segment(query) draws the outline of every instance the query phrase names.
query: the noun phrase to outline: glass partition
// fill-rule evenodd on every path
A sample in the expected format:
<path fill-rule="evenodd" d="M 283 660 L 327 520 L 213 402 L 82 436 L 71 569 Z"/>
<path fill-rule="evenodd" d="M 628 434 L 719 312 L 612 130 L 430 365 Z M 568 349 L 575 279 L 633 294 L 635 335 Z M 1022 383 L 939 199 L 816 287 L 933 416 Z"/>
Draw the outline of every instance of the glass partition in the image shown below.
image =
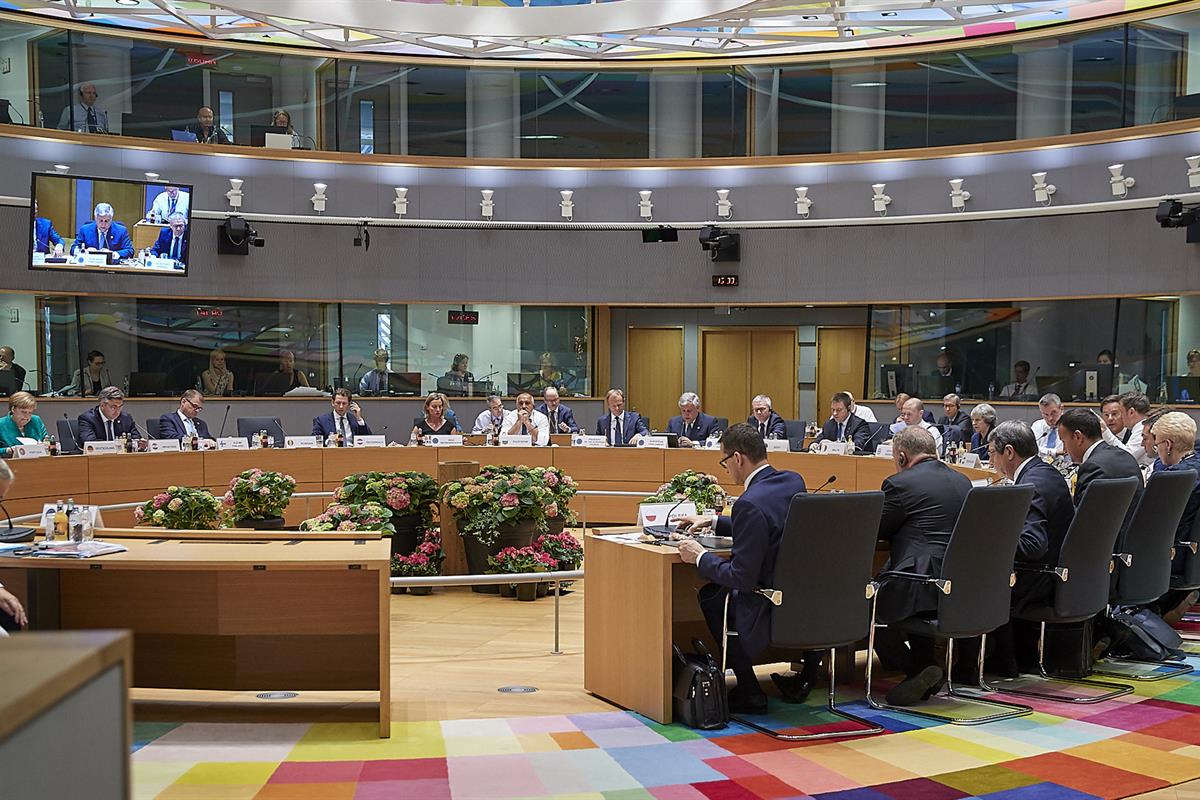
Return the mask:
<path fill-rule="evenodd" d="M 12 122 L 88 132 L 253 145 L 308 147 L 349 153 L 473 157 L 580 158 L 717 157 L 845 152 L 978 143 L 1114 129 L 1200 115 L 1200 73 L 1193 69 L 1199 10 L 1071 35 L 1052 35 L 1023 43 L 964 48 L 953 52 L 762 65 L 649 67 L 635 61 L 616 69 L 551 69 L 538 65 L 407 64 L 398 59 L 294 56 L 283 51 L 227 50 L 205 40 L 175 44 L 132 39 L 110 31 L 68 31 L 10 22 L 0 25 L 0 122 L 8 110 Z M 288 112 L 279 132 L 271 130 L 277 108 Z M 270 132 L 285 133 L 284 139 L 265 139 Z"/>

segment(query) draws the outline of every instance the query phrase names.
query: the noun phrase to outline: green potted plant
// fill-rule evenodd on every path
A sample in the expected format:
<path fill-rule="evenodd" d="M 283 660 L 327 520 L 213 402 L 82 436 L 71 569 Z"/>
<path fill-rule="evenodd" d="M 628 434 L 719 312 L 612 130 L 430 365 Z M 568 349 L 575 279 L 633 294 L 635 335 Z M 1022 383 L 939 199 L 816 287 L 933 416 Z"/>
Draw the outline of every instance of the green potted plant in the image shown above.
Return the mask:
<path fill-rule="evenodd" d="M 220 522 L 221 502 L 207 490 L 176 486 L 171 486 L 134 510 L 135 523 L 139 526 L 154 526 L 178 530 L 207 530 L 216 529 Z"/>
<path fill-rule="evenodd" d="M 570 500 L 578 493 L 578 484 L 558 467 L 550 467 L 535 467 L 530 470 L 530 475 L 536 480 L 540 480 L 552 495 L 553 501 L 547 505 L 545 510 L 548 533 L 562 532 L 565 526 L 576 522 L 574 512 L 569 507 Z"/>
<path fill-rule="evenodd" d="M 385 507 L 391 513 L 391 522 L 395 532 L 392 536 L 392 555 L 408 555 L 415 551 L 422 537 L 422 533 L 433 525 L 438 498 L 438 487 L 435 479 L 423 472 L 413 471 L 381 472 L 372 471 L 347 475 L 334 494 L 335 503 L 356 504 L 373 502 Z"/>
<path fill-rule="evenodd" d="M 284 528 L 283 516 L 296 486 L 296 480 L 290 475 L 253 468 L 243 471 L 232 479 L 222 501 L 222 514 L 226 522 L 235 527 L 244 527 L 259 530 Z"/>
<path fill-rule="evenodd" d="M 485 466 L 478 476 L 449 482 L 442 487 L 441 497 L 450 508 L 464 541 L 464 547 L 469 569 L 472 574 L 482 574 L 488 566 L 488 558 L 506 547 L 522 548 L 528 546 L 536 533 L 544 532 L 546 524 L 546 508 L 554 502 L 553 495 L 540 479 L 534 477 L 528 467 L 505 467 Z M 472 587 L 479 591 L 496 591 L 491 587 Z"/>
<path fill-rule="evenodd" d="M 376 503 L 353 504 L 333 503 L 322 513 L 301 523 L 299 530 L 313 532 L 350 531 L 378 531 L 385 536 L 390 536 L 394 531 L 391 522 L 391 516 L 387 509 Z"/>
<path fill-rule="evenodd" d="M 692 501 L 698 510 L 710 509 L 718 512 L 724 508 L 727 496 L 716 476 L 688 469 L 675 475 L 666 483 L 660 486 L 656 493 L 646 498 L 643 503 L 670 503 L 686 500 Z"/>
<path fill-rule="evenodd" d="M 440 530 L 436 528 L 427 528 L 423 531 L 422 539 L 411 554 L 393 554 L 391 561 L 391 576 L 398 577 L 436 576 L 440 574 L 444 556 L 441 544 Z M 406 587 L 409 594 L 418 595 L 427 595 L 431 593 L 432 587 Z M 405 587 L 393 587 L 392 593 L 405 593 Z"/>
<path fill-rule="evenodd" d="M 488 558 L 488 573 L 515 574 L 553 571 L 557 563 L 552 556 L 531 546 L 521 548 L 507 547 Z M 531 601 L 537 598 L 537 583 L 532 583 L 508 584 L 510 591 L 515 585 L 515 595 L 518 600 Z"/>
<path fill-rule="evenodd" d="M 577 538 L 568 532 L 563 531 L 556 533 L 546 533 L 536 538 L 532 544 L 535 548 L 549 555 L 555 559 L 556 565 L 555 569 L 559 571 L 565 571 L 577 569 L 583 560 L 583 546 Z"/>

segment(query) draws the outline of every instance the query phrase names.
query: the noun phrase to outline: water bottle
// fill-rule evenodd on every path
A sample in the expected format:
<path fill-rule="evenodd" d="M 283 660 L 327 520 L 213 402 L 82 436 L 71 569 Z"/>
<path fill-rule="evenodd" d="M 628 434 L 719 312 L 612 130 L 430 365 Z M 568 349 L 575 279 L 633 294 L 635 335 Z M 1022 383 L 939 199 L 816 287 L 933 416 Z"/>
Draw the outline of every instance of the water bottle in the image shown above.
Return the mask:
<path fill-rule="evenodd" d="M 994 382 L 989 382 L 987 389 L 987 396 L 988 400 L 994 400 L 995 396 L 995 386 Z"/>
<path fill-rule="evenodd" d="M 954 388 L 955 394 L 961 395 L 962 391 L 962 384 L 960 383 L 956 383 Z"/>

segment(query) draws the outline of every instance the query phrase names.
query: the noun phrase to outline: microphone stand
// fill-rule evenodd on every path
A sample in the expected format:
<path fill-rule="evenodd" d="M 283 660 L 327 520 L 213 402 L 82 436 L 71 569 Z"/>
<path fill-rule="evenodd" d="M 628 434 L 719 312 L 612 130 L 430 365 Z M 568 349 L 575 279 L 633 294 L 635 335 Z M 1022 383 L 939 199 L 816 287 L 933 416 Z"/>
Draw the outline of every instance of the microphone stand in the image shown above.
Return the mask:
<path fill-rule="evenodd" d="M 226 409 L 221 426 L 218 438 L 223 437 L 224 429 L 227 421 L 231 406 L 231 403 L 227 403 Z"/>
<path fill-rule="evenodd" d="M 36 529 L 31 527 L 23 526 L 14 526 L 10 516 L 2 501 L 0 501 L 0 511 L 2 511 L 7 522 L 7 531 L 1 538 L 9 542 L 22 540 L 27 536 L 31 538 L 36 534 Z"/>

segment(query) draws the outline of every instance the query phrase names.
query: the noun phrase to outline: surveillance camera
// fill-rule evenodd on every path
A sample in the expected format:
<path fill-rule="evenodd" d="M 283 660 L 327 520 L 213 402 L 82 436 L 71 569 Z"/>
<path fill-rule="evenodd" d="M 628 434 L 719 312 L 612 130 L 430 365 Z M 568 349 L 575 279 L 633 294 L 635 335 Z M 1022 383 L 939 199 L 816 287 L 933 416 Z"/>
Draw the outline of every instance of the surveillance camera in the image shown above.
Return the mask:
<path fill-rule="evenodd" d="M 740 261 L 740 234 L 723 230 L 716 226 L 705 226 L 700 230 L 699 241 L 702 249 L 708 252 L 712 262 L 735 262 Z"/>

